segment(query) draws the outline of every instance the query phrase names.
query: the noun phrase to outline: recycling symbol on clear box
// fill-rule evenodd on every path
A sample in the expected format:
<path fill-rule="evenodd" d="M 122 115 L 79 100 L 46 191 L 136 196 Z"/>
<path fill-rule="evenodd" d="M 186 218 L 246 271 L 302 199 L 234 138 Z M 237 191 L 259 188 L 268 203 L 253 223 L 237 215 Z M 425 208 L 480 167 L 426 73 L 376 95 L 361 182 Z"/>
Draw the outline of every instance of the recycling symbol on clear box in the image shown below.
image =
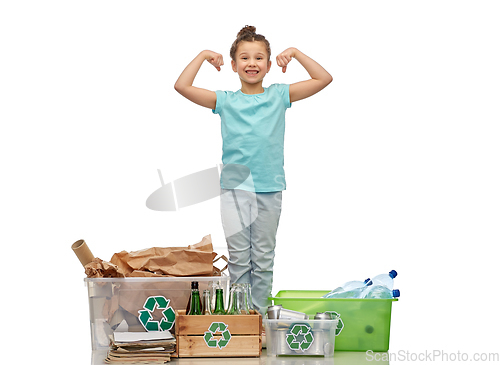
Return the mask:
<path fill-rule="evenodd" d="M 314 341 L 314 337 L 312 334 L 311 326 L 306 323 L 297 323 L 290 326 L 287 332 L 286 336 L 286 340 L 288 347 L 292 350 L 300 350 L 303 352 L 309 349 Z"/>
<path fill-rule="evenodd" d="M 209 348 L 217 348 L 222 349 L 227 346 L 231 338 L 231 335 L 228 329 L 228 325 L 222 322 L 212 322 L 212 323 L 204 335 L 204 340 Z M 214 336 L 217 332 L 221 332 L 221 337 L 218 339 L 214 338 Z"/>
<path fill-rule="evenodd" d="M 149 296 L 146 300 L 143 306 L 144 310 L 139 310 L 139 320 L 144 328 L 148 331 L 164 331 L 169 330 L 172 328 L 175 321 L 175 312 L 172 307 L 169 306 L 170 300 L 162 296 Z M 162 317 L 160 321 L 153 320 L 152 312 L 156 309 L 162 310 L 163 319 Z"/>

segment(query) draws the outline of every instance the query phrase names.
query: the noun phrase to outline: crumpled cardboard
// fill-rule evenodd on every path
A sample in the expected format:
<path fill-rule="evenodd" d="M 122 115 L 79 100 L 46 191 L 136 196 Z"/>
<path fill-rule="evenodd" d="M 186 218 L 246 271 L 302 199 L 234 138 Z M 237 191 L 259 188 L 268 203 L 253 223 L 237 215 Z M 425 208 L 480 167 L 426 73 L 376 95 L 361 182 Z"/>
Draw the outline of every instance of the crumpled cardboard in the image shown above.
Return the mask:
<path fill-rule="evenodd" d="M 85 270 L 85 274 L 90 278 L 104 278 L 121 277 L 125 277 L 124 272 L 117 266 L 109 262 L 101 260 L 100 258 L 94 258 L 84 266 Z"/>
<path fill-rule="evenodd" d="M 198 243 L 184 247 L 154 247 L 142 250 L 129 252 L 122 251 L 113 255 L 110 262 L 115 265 L 127 276 L 135 277 L 162 276 L 212 276 L 214 273 L 213 261 L 217 255 L 213 250 L 211 236 L 207 235 Z"/>
<path fill-rule="evenodd" d="M 207 235 L 198 243 L 184 247 L 155 247 L 131 252 L 123 251 L 114 254 L 109 262 L 98 258 L 94 258 L 84 266 L 87 277 L 92 278 L 131 277 L 154 277 L 171 276 L 175 277 L 192 276 L 220 276 L 227 267 L 220 269 L 213 264 L 221 258 L 227 262 L 226 256 L 221 256 L 216 259 L 217 255 L 213 250 L 211 235 Z"/>

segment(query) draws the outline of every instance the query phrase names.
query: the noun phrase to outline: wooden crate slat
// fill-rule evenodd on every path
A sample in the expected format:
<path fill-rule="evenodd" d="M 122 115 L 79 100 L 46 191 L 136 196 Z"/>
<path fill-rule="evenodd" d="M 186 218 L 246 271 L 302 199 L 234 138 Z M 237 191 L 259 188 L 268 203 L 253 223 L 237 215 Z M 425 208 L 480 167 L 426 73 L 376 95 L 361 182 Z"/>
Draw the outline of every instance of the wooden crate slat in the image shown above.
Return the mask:
<path fill-rule="evenodd" d="M 221 349 L 217 348 L 208 348 L 202 336 L 178 336 L 178 349 L 179 357 L 257 357 L 261 355 L 261 336 L 232 336 L 231 339 L 225 348 Z"/>
<path fill-rule="evenodd" d="M 180 312 L 176 320 L 176 331 L 178 335 L 203 335 L 207 330 L 210 325 L 214 322 L 222 322 L 226 324 L 233 335 L 260 335 L 262 331 L 261 318 L 258 314 L 248 315 L 238 315 L 194 316 L 182 315 Z"/>

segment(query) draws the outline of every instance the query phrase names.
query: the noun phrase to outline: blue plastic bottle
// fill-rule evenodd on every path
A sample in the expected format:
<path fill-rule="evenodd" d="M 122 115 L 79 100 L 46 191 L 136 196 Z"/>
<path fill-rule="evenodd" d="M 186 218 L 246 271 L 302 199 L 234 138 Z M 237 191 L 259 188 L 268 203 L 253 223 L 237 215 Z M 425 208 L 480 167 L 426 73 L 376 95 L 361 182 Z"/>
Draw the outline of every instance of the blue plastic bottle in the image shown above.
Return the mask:
<path fill-rule="evenodd" d="M 388 274 L 382 274 L 375 276 L 372 280 L 374 286 L 376 285 L 380 285 L 384 286 L 389 289 L 392 290 L 394 286 L 394 279 L 397 275 L 397 273 L 395 270 L 391 270 Z"/>
<path fill-rule="evenodd" d="M 363 291 L 366 287 L 372 284 L 372 282 L 369 278 L 364 281 L 350 281 L 335 289 L 322 297 L 324 298 L 358 298 Z"/>
<path fill-rule="evenodd" d="M 365 289 L 361 295 L 360 298 L 371 299 L 387 299 L 396 298 L 400 296 L 400 291 L 397 289 L 392 290 L 382 285 L 373 285 Z"/>

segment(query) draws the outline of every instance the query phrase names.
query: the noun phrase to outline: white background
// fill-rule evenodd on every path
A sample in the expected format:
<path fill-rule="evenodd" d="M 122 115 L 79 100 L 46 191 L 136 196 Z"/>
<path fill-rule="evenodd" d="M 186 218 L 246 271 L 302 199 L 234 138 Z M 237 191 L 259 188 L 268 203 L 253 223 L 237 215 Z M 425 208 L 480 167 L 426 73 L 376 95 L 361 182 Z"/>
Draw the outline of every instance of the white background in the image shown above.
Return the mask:
<path fill-rule="evenodd" d="M 221 160 L 220 120 L 207 109 L 194 105 L 175 92 L 173 85 L 184 67 L 204 48 L 224 55 L 225 65 L 220 73 L 205 62 L 194 84 L 214 90 L 237 90 L 241 85 L 230 67 L 229 48 L 240 28 L 249 23 L 270 40 L 273 62 L 277 54 L 293 45 L 320 63 L 333 77 L 333 83 L 314 97 L 297 102 L 288 110 L 285 143 L 285 167 L 287 182 L 277 239 L 274 290 L 331 289 L 348 280 L 361 279 L 397 269 L 396 288 L 401 289 L 401 299 L 393 305 L 390 351 L 498 352 L 498 257 L 500 205 L 500 66 L 500 3 L 493 1 L 374 1 L 328 2 L 260 2 L 74 1 L 13 1 L 0 4 L 0 119 L 2 242 L 2 330 L 9 332 L 8 351 L 23 351 L 26 358 L 53 358 L 52 363 L 64 363 L 68 356 L 77 356 L 71 364 L 90 363 L 90 338 L 87 297 L 83 270 L 69 246 L 83 237 L 95 255 L 108 261 L 115 252 L 157 246 L 188 246 L 210 233 L 216 248 L 225 247 L 217 198 L 176 212 L 153 212 L 144 205 L 148 196 L 161 185 L 156 169 L 161 169 L 165 182 L 214 166 Z M 284 75 L 274 63 L 264 85 L 299 82 L 309 76 L 296 60 Z M 18 331 L 30 337 L 17 337 Z"/>

